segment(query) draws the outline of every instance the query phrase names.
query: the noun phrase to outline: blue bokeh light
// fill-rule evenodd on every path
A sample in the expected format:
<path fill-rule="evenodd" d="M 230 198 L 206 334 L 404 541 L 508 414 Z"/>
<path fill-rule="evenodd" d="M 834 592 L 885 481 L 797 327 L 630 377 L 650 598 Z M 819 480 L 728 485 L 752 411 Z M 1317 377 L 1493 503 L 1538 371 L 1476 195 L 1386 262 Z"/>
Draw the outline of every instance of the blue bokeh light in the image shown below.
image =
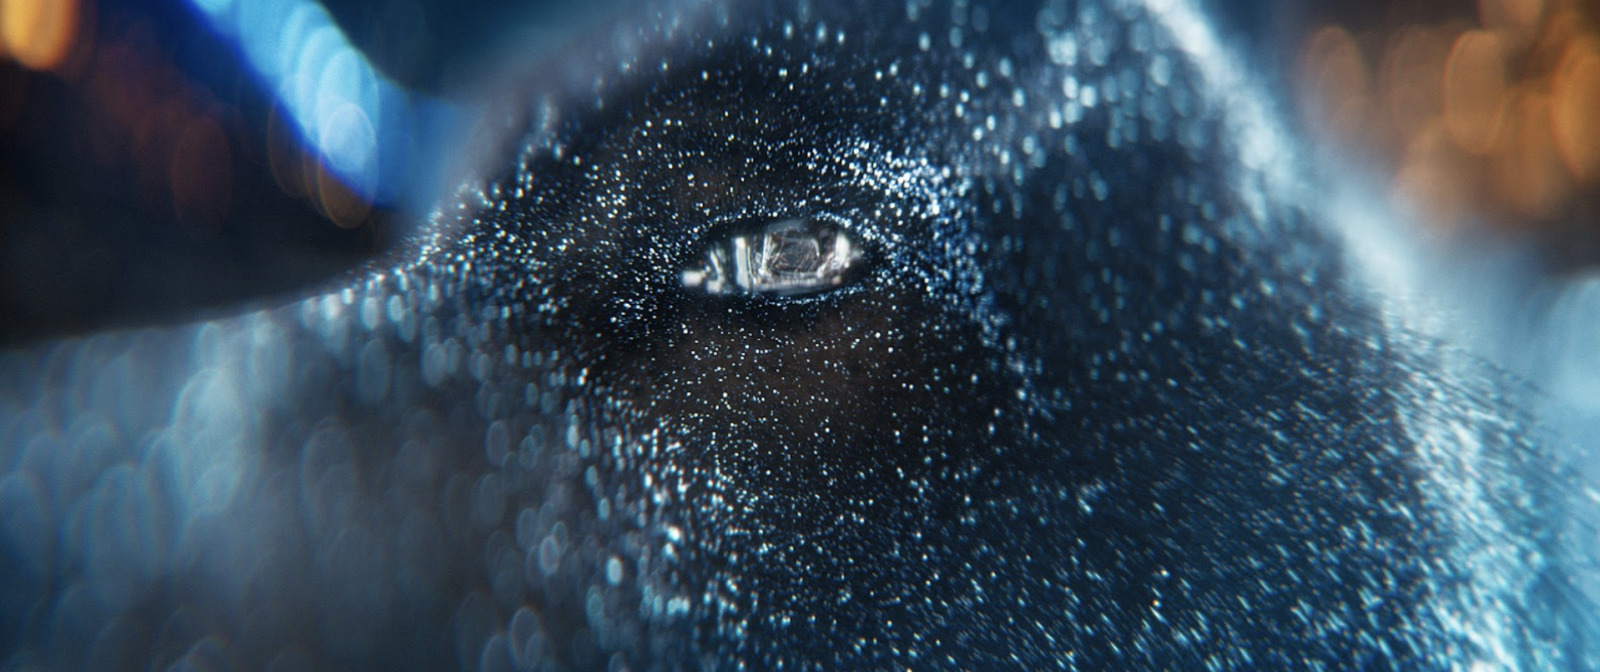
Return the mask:
<path fill-rule="evenodd" d="M 338 177 L 364 198 L 379 205 L 424 208 L 440 161 L 433 154 L 443 143 L 440 134 L 454 127 L 459 110 L 440 100 L 407 90 L 378 72 L 337 26 L 325 8 L 311 0 L 190 0 L 217 32 L 234 41 L 251 68 L 277 96 L 279 106 L 307 147 Z"/>

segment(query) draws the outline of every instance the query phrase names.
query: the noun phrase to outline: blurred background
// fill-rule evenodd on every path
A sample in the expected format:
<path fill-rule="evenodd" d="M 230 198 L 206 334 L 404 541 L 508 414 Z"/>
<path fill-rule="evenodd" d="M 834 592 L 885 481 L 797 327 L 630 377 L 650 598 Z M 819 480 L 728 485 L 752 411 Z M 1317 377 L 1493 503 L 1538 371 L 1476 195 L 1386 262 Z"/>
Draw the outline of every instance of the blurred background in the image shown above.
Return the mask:
<path fill-rule="evenodd" d="M 105 326 L 151 323 L 281 296 L 334 278 L 389 248 L 428 205 L 450 140 L 472 116 L 457 93 L 497 69 L 496 59 L 553 49 L 585 22 L 622 9 L 626 2 L 474 0 L 0 0 L 0 346 Z M 1530 250 L 1540 273 L 1577 274 L 1600 264 L 1600 0 L 1362 0 L 1340 3 L 1261 0 L 1203 0 L 1229 39 L 1282 97 L 1297 132 L 1333 150 L 1385 193 L 1425 239 L 1447 241 L 1464 232 Z"/>
<path fill-rule="evenodd" d="M 1379 168 L 1393 198 L 1438 236 L 1469 228 L 1535 244 L 1552 272 L 1577 272 L 1600 263 L 1600 42 L 1600 0 L 1413 0 L 1381 3 L 1333 3 L 1311 10 L 1303 23 L 1296 79 L 1302 120 L 1322 141 L 1346 149 L 1354 160 Z"/>
<path fill-rule="evenodd" d="M 514 35 L 522 52 L 538 51 L 616 2 L 535 2 L 504 0 L 0 0 L 0 346 L 113 325 L 146 324 L 219 310 L 253 299 L 266 300 L 330 280 L 389 248 L 430 201 L 448 143 L 472 113 L 447 101 L 454 88 L 481 78 Z"/>

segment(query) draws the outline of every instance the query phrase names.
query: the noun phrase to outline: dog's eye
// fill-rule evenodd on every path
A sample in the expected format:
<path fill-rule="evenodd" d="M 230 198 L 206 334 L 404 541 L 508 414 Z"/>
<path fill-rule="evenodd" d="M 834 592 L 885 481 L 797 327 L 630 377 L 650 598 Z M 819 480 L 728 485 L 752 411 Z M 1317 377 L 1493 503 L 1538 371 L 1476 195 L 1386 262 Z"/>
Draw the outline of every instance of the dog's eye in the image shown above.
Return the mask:
<path fill-rule="evenodd" d="M 844 228 L 823 218 L 789 218 L 760 224 L 728 227 L 713 235 L 704 252 L 689 267 L 680 271 L 683 287 L 715 295 L 761 295 L 794 296 L 825 292 L 845 286 L 860 276 L 865 266 L 864 256 L 858 244 Z"/>

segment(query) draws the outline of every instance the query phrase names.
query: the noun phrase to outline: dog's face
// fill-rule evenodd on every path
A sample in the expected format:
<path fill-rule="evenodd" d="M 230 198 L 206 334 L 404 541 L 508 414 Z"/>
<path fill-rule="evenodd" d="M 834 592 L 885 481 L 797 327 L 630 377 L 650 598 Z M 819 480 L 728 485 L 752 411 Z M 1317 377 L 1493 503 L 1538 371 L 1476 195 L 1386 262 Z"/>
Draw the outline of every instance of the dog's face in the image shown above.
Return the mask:
<path fill-rule="evenodd" d="M 1547 573 L 1515 411 L 1434 370 L 1440 361 L 1382 322 L 1370 296 L 1346 278 L 1345 260 L 1246 78 L 1227 71 L 1186 3 L 1084 2 L 1038 5 L 875 3 L 861 7 L 668 4 L 597 30 L 599 38 L 519 75 L 498 113 L 505 159 L 457 189 L 403 254 L 323 296 L 247 315 L 155 332 L 107 334 L 7 355 L 3 506 L 8 515 L 3 643 L 19 661 L 66 669 L 106 661 L 431 669 L 926 669 L 1546 666 L 1566 659 L 1558 625 L 1520 623 Z"/>

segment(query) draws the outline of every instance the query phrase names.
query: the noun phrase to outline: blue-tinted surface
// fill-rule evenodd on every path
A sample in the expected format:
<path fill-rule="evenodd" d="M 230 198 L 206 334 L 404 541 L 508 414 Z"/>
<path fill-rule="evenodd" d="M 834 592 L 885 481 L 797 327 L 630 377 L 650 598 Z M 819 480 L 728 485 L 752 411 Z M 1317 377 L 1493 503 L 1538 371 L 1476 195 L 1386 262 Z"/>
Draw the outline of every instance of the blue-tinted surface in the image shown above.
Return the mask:
<path fill-rule="evenodd" d="M 872 7 L 665 4 L 597 28 L 595 38 L 511 80 L 485 123 L 503 124 L 508 161 L 454 188 L 402 255 L 304 301 L 206 322 L 90 336 L 8 352 L 0 362 L 0 493 L 6 666 L 85 667 L 616 669 L 1312 669 L 1589 668 L 1586 541 L 1566 526 L 1585 495 L 1531 419 L 1541 400 L 1452 344 L 1432 340 L 1412 311 L 1403 249 L 1364 234 L 1392 216 L 1324 183 L 1306 148 L 1284 133 L 1271 96 L 1197 7 L 1177 0 L 1037 5 L 885 3 Z M 731 226 L 825 215 L 861 242 L 869 266 L 847 288 L 809 297 L 714 297 L 684 290 L 679 273 Z M 320 127 L 376 84 L 330 32 L 321 32 L 318 86 L 296 104 Z"/>
<path fill-rule="evenodd" d="M 426 198 L 445 144 L 458 113 L 442 101 L 407 91 L 378 71 L 353 45 L 323 7 L 312 0 L 268 0 L 236 3 L 231 0 L 192 0 L 213 28 L 236 43 L 247 63 L 262 80 L 311 149 L 356 192 L 381 204 L 423 209 L 427 202 L 414 202 L 420 193 Z"/>

